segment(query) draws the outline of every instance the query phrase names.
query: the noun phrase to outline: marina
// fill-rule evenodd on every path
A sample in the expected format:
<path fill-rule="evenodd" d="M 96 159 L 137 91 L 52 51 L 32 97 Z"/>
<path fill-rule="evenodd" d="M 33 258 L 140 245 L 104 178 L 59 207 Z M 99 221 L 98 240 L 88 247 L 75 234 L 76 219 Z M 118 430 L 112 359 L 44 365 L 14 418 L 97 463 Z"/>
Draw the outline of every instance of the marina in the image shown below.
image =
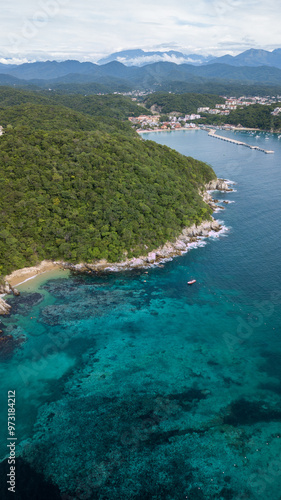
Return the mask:
<path fill-rule="evenodd" d="M 248 148 L 256 150 L 261 151 L 267 154 L 272 154 L 275 152 L 272 150 L 268 150 L 261 148 L 257 146 L 253 146 L 248 144 L 241 141 L 240 141 L 216 134 L 216 130 L 215 129 L 211 129 L 208 134 L 210 136 L 221 140 L 248 147 Z"/>

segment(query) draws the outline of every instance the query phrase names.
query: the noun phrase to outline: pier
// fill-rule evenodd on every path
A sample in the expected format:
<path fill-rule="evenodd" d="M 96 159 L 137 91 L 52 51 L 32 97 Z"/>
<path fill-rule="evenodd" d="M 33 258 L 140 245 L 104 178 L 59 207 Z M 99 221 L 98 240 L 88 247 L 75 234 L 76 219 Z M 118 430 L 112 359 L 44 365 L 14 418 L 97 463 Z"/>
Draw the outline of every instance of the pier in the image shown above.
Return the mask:
<path fill-rule="evenodd" d="M 237 141 L 237 140 L 222 136 L 216 134 L 216 130 L 215 129 L 211 129 L 208 134 L 209 136 L 225 141 L 233 143 L 233 144 L 245 146 L 251 149 L 261 151 L 267 154 L 271 154 L 275 152 L 274 151 L 261 148 L 257 146 L 253 146 L 248 144 L 241 141 Z"/>

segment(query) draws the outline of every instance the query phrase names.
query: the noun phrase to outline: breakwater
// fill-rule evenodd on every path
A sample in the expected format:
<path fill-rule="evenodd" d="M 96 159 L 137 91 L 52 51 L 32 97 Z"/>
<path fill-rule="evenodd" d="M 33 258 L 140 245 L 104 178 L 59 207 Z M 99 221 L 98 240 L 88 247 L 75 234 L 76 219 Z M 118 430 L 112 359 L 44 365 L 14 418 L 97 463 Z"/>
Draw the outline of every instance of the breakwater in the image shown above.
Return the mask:
<path fill-rule="evenodd" d="M 209 136 L 214 137 L 221 140 L 233 143 L 237 145 L 240 145 L 248 147 L 248 148 L 261 151 L 267 154 L 271 154 L 275 152 L 272 150 L 268 150 L 261 148 L 257 146 L 253 146 L 248 144 L 241 141 L 240 141 L 216 134 L 216 130 L 215 129 L 211 129 L 208 134 Z"/>

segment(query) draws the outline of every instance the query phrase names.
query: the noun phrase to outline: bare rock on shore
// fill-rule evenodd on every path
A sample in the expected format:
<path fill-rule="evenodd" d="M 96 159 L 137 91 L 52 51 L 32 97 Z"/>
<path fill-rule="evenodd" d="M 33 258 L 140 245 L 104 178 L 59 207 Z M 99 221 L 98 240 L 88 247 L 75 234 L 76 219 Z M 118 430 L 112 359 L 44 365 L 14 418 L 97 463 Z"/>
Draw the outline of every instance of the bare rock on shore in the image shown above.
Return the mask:
<path fill-rule="evenodd" d="M 0 315 L 8 315 L 10 313 L 11 307 L 10 305 L 5 302 L 1 297 L 0 299 Z"/>
<path fill-rule="evenodd" d="M 199 193 L 202 197 L 204 202 L 208 205 L 209 205 L 212 210 L 215 211 L 217 207 L 217 206 L 211 195 L 208 191 L 199 192 Z"/>
<path fill-rule="evenodd" d="M 7 281 L 4 281 L 6 282 L 2 285 L 0 285 L 0 294 L 11 294 L 12 292 L 11 287 Z"/>
<path fill-rule="evenodd" d="M 17 289 L 12 286 L 6 281 L 5 282 L 3 285 L 0 285 L 0 294 L 14 294 L 15 296 L 19 296 L 20 294 L 20 293 Z"/>
<path fill-rule="evenodd" d="M 232 191 L 232 190 L 224 179 L 216 179 L 211 181 L 206 185 L 206 189 L 211 191 L 212 190 L 228 191 Z"/>
<path fill-rule="evenodd" d="M 0 285 L 0 294 L 6 294 L 4 295 L 14 294 L 15 296 L 19 296 L 20 294 L 20 292 L 16 289 L 11 286 L 6 280 L 5 283 L 2 285 Z M 7 315 L 10 313 L 11 307 L 10 305 L 5 302 L 6 301 L 1 298 L 0 299 L 0 315 Z"/>
<path fill-rule="evenodd" d="M 144 258 L 133 258 L 132 260 L 131 258 L 131 262 L 130 264 L 132 268 L 136 268 L 143 267 L 145 264 Z"/>
<path fill-rule="evenodd" d="M 147 256 L 146 258 L 146 262 L 149 263 L 155 262 L 156 260 L 156 254 L 155 252 L 150 252 Z"/>
<path fill-rule="evenodd" d="M 185 243 L 182 239 L 178 239 L 173 246 L 175 250 L 177 250 L 184 251 L 186 248 L 186 241 Z"/>
<path fill-rule="evenodd" d="M 220 231 L 221 227 L 221 225 L 215 220 L 213 220 L 211 224 L 211 228 L 212 230 L 217 232 Z"/>

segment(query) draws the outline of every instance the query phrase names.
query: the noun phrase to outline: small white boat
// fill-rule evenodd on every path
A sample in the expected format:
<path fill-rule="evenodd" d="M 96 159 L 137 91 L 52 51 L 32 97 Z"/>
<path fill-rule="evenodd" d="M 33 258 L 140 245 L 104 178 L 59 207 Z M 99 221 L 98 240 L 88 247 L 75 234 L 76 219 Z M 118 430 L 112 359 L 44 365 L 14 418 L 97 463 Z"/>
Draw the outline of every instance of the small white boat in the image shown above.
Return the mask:
<path fill-rule="evenodd" d="M 194 284 L 196 282 L 195 278 L 194 280 L 188 281 L 187 284 L 190 285 Z"/>

